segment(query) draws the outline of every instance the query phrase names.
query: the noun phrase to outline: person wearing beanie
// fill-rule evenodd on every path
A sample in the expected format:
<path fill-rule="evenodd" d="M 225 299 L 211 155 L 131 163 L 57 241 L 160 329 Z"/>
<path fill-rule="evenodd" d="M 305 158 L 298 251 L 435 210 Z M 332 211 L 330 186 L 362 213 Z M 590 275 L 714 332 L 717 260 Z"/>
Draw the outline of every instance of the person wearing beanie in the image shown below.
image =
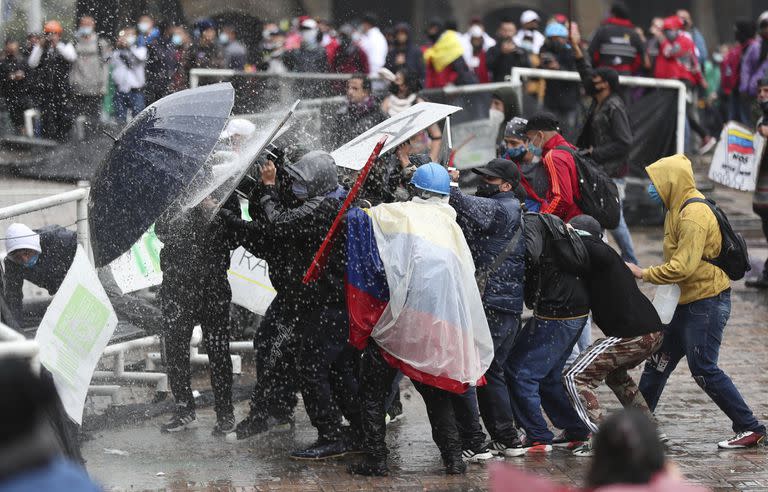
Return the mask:
<path fill-rule="evenodd" d="M 592 318 L 606 336 L 597 340 L 584 350 L 563 375 L 563 383 L 573 406 L 584 423 L 595 434 L 604 416 L 597 395 L 597 388 L 604 382 L 612 389 L 624 407 L 639 408 L 648 418 L 653 419 L 651 412 L 628 371 L 639 365 L 659 348 L 662 342 L 662 326 L 658 314 L 650 301 L 639 289 L 632 273 L 618 254 L 602 240 L 602 229 L 598 221 L 588 215 L 578 215 L 568 223 L 577 230 L 590 257 L 590 272 L 586 275 Z M 592 456 L 592 441 L 587 441 L 573 450 L 573 454 L 579 456 Z"/>
<path fill-rule="evenodd" d="M 523 304 L 523 286 L 525 241 L 521 239 L 522 225 L 521 205 L 514 192 L 520 182 L 520 175 L 517 165 L 509 160 L 496 158 L 490 161 L 483 167 L 472 169 L 482 178 L 475 196 L 466 195 L 456 187 L 451 188 L 450 204 L 457 212 L 457 222 L 462 230 L 472 253 L 476 268 L 486 278 L 485 287 L 481 293 L 484 308 L 494 346 L 494 358 L 485 374 L 487 385 L 476 388 L 480 414 L 492 440 L 484 451 L 494 454 L 503 455 L 507 449 L 515 447 L 520 441 L 517 431 L 504 368 L 519 330 Z M 454 172 L 453 179 L 458 180 L 458 172 Z"/>
<path fill-rule="evenodd" d="M 574 48 L 577 66 L 583 86 L 592 99 L 581 134 L 576 141 L 582 152 L 590 156 L 614 181 L 619 191 L 620 200 L 624 199 L 626 184 L 625 177 L 629 170 L 628 158 L 633 142 L 633 135 L 628 113 L 620 92 L 619 75 L 613 68 L 603 66 L 593 70 L 589 62 L 584 56 L 578 43 L 574 42 Z M 625 261 L 637 264 L 633 242 L 622 212 L 618 227 L 610 231 L 619 246 Z"/>
<path fill-rule="evenodd" d="M 529 149 L 525 130 L 527 119 L 516 117 L 507 122 L 504 132 L 504 145 L 506 150 L 502 153 L 501 157 L 513 161 L 518 167 L 520 174 L 520 184 L 515 191 L 517 197 L 524 205 L 526 212 L 539 212 L 549 190 L 549 180 L 546 169 L 541 164 L 541 158 L 534 155 Z"/>

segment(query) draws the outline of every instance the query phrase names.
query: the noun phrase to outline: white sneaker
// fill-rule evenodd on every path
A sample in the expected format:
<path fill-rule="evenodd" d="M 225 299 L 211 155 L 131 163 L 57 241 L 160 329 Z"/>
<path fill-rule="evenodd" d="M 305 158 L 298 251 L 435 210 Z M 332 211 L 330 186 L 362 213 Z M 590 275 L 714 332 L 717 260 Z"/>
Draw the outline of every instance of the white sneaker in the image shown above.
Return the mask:
<path fill-rule="evenodd" d="M 474 451 L 470 449 L 466 449 L 462 451 L 462 457 L 463 461 L 471 463 L 478 463 L 492 459 L 494 455 L 490 450 L 484 448 L 478 451 Z"/>
<path fill-rule="evenodd" d="M 750 431 L 746 431 L 735 435 L 733 438 L 719 442 L 718 447 L 722 449 L 741 449 L 759 446 L 765 442 L 765 434 L 762 434 Z"/>

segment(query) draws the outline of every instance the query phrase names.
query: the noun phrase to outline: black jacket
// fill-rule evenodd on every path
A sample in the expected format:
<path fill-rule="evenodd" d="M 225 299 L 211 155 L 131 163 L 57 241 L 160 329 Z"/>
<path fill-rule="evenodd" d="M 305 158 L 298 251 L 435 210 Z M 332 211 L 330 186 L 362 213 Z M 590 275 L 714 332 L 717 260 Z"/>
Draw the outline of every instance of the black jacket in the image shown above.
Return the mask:
<path fill-rule="evenodd" d="M 524 50 L 517 48 L 510 53 L 505 54 L 501 52 L 500 43 L 489 49 L 486 54 L 486 65 L 494 82 L 503 82 L 507 76 L 511 75 L 511 71 L 513 67 L 530 67 L 530 62 L 527 54 Z"/>
<path fill-rule="evenodd" d="M 634 277 L 620 256 L 609 246 L 600 239 L 593 236 L 583 236 L 582 240 L 589 254 L 591 267 L 587 280 L 592 315 L 595 322 L 607 336 L 626 338 L 636 337 L 662 330 L 662 325 L 656 310 L 649 299 L 640 291 Z"/>
<path fill-rule="evenodd" d="M 523 217 L 526 246 L 525 304 L 532 310 L 537 317 L 548 319 L 567 319 L 589 315 L 590 303 L 586 280 L 590 269 L 589 255 L 576 232 L 566 229 L 564 223 L 554 215 L 526 213 Z"/>
<path fill-rule="evenodd" d="M 580 84 L 577 82 L 558 80 L 547 80 L 546 85 L 546 91 L 544 97 L 544 106 L 549 110 L 559 112 L 567 112 L 572 111 L 580 105 Z M 560 66 L 559 70 L 564 71 L 572 71 L 576 69 L 576 62 L 573 50 L 562 45 L 548 40 L 541 48 L 541 53 L 542 59 L 549 57 L 553 57 Z M 541 68 L 547 68 L 546 64 Z"/>
<path fill-rule="evenodd" d="M 359 104 L 347 103 L 336 114 L 334 124 L 323 126 L 329 132 L 328 137 L 330 143 L 329 148 L 335 150 L 383 121 L 385 117 L 378 104 L 373 97 L 369 97 L 367 100 Z M 364 161 L 368 156 L 361 156 Z"/>
<path fill-rule="evenodd" d="M 589 109 L 586 121 L 577 142 L 577 146 L 581 148 L 592 148 L 591 157 L 612 177 L 623 177 L 628 172 L 628 159 L 630 150 L 633 143 L 633 135 L 626 106 L 620 94 L 613 92 L 600 106 L 594 100 Z M 584 85 L 590 84 L 594 72 L 585 59 L 579 59 L 576 64 Z"/>
<path fill-rule="evenodd" d="M 457 222 L 463 231 L 473 257 L 477 269 L 485 268 L 495 261 L 509 243 L 517 230 L 522 224 L 521 220 L 520 205 L 513 192 L 499 193 L 489 198 L 485 198 L 466 195 L 457 188 L 451 188 L 450 204 L 457 212 Z M 495 271 L 490 273 L 483 296 L 483 304 L 487 308 L 507 313 L 521 314 L 523 305 L 523 281 L 525 262 L 525 241 L 522 236 L 518 240 L 517 246 Z"/>
<path fill-rule="evenodd" d="M 8 307 L 18 323 L 22 322 L 23 281 L 27 280 L 39 287 L 46 289 L 50 295 L 55 295 L 64 279 L 73 261 L 77 247 L 77 233 L 56 225 L 52 225 L 35 230 L 40 236 L 41 253 L 35 266 L 31 268 L 24 267 L 6 258 L 4 262 L 5 276 L 5 290 L 4 295 Z"/>
<path fill-rule="evenodd" d="M 417 74 L 420 80 L 424 80 L 425 76 L 425 69 L 423 53 L 416 45 L 408 41 L 405 45 L 393 44 L 390 49 L 386 58 L 385 67 L 395 73 L 403 66 L 413 73 Z M 396 65 L 396 61 L 398 54 L 403 54 L 405 57 L 405 65 Z"/>

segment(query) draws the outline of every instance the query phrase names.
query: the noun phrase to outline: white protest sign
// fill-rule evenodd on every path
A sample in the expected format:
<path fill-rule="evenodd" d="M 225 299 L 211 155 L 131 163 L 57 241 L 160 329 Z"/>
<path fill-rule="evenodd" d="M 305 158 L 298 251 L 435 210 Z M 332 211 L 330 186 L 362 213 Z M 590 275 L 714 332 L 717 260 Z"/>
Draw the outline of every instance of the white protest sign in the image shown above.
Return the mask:
<path fill-rule="evenodd" d="M 109 266 L 115 281 L 123 294 L 125 294 L 158 285 L 162 282 L 162 274 L 159 257 L 159 253 L 163 245 L 155 233 L 153 224 L 129 250 L 112 262 Z"/>
<path fill-rule="evenodd" d="M 257 314 L 264 315 L 267 309 L 277 294 L 269 279 L 267 262 L 254 256 L 245 249 L 241 247 L 232 252 L 230 268 L 227 273 L 232 292 L 232 302 L 245 308 Z"/>
<path fill-rule="evenodd" d="M 462 170 L 483 166 L 496 157 L 496 139 L 498 132 L 498 124 L 494 124 L 490 119 L 470 121 L 452 125 L 451 129 L 453 140 L 453 149 L 454 153 L 453 162 L 456 168 Z"/>
<path fill-rule="evenodd" d="M 42 319 L 35 338 L 40 347 L 40 362 L 52 373 L 54 382 L 66 412 L 73 421 L 81 425 L 84 405 L 89 385 L 95 368 L 117 325 L 117 318 L 94 268 L 89 262 L 82 247 L 78 246 L 72 265 Z"/>
<path fill-rule="evenodd" d="M 724 126 L 714 152 L 708 176 L 714 182 L 743 191 L 754 191 L 756 186 L 757 170 L 764 146 L 765 140 L 740 123 L 730 121 Z"/>
<path fill-rule="evenodd" d="M 462 107 L 433 103 L 421 102 L 377 125 L 330 153 L 338 166 L 356 170 L 362 169 L 375 146 L 382 136 L 387 135 L 388 139 L 381 152 L 383 154 L 396 147 L 419 132 L 427 128 L 431 125 L 462 109 Z"/>

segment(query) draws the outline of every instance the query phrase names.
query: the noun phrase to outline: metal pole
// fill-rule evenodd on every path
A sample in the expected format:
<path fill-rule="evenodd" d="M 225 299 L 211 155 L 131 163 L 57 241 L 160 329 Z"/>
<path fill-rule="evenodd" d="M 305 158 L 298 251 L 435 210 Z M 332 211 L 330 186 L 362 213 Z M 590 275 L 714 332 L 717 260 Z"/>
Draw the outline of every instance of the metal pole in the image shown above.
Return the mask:
<path fill-rule="evenodd" d="M 27 0 L 27 33 L 41 32 L 42 28 L 42 19 L 41 0 Z"/>
<path fill-rule="evenodd" d="M 88 189 L 81 188 L 58 194 L 5 207 L 0 209 L 0 219 L 5 219 L 16 216 L 49 208 L 87 198 L 88 193 Z"/>
<path fill-rule="evenodd" d="M 687 114 L 686 110 L 687 88 L 682 83 L 681 86 L 678 90 L 677 108 L 676 141 L 676 152 L 679 154 L 683 154 L 685 150 L 685 131 Z"/>
<path fill-rule="evenodd" d="M 89 237 L 88 220 L 88 199 L 89 181 L 80 181 L 76 185 L 87 192 L 81 198 L 77 200 L 76 214 L 77 222 L 76 226 L 78 242 L 82 245 L 91 264 L 94 264 L 93 255 Z"/>

